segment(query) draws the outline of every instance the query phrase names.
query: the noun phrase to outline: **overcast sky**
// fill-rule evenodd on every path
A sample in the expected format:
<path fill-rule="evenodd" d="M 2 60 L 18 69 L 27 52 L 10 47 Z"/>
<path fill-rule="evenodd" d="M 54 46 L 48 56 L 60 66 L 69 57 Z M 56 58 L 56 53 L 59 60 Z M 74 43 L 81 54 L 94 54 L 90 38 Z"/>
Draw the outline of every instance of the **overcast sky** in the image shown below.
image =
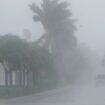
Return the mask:
<path fill-rule="evenodd" d="M 73 15 L 74 18 L 78 19 L 78 32 L 77 30 L 76 35 L 77 37 L 79 42 L 84 42 L 88 44 L 90 46 L 96 51 L 100 54 L 103 54 L 105 47 L 105 0 L 67 0 L 72 2 L 71 8 Z M 43 29 L 40 24 L 35 24 L 32 19 L 33 13 L 29 10 L 29 6 L 27 5 L 31 4 L 32 1 L 34 1 L 38 3 L 41 0 L 0 0 L 0 33 L 3 34 L 10 32 L 15 33 L 21 35 L 23 34 L 23 30 L 25 29 L 29 29 L 32 33 L 35 38 L 37 38 L 43 33 Z"/>

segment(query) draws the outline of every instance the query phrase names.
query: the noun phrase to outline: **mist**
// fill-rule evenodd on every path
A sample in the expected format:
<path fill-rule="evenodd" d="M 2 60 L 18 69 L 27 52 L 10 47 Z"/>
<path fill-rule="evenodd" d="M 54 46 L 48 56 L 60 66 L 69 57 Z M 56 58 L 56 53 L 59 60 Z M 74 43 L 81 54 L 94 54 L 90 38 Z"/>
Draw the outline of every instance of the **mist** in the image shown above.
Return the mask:
<path fill-rule="evenodd" d="M 34 0 L 14 0 L 5 1 L 7 0 L 0 0 L 0 11 L 1 15 L 0 22 L 0 75 L 0 96 L 1 104 L 10 105 L 25 105 L 34 104 L 39 105 L 43 103 L 46 104 L 68 104 L 76 105 L 87 104 L 104 104 L 105 80 L 105 40 L 104 42 L 105 35 L 104 26 L 105 20 L 104 7 L 105 3 L 104 0 L 99 1 L 97 0 L 70 0 L 42 0 L 38 1 Z"/>
<path fill-rule="evenodd" d="M 105 33 L 104 28 L 105 16 L 104 11 L 104 7 L 105 3 L 104 0 L 99 1 L 97 0 L 78 0 L 80 1 L 74 0 L 76 1 L 72 0 L 68 2 L 71 2 L 70 10 L 72 11 L 73 15 L 74 18 L 78 20 L 77 25 L 78 29 L 76 33 L 77 38 L 80 43 L 83 42 L 87 43 L 93 49 L 102 57 L 104 53 L 104 33 Z M 38 24 L 34 24 L 33 20 L 32 19 L 32 15 L 34 15 L 30 11 L 28 7 L 29 4 L 33 1 L 34 1 L 39 5 L 40 1 L 32 0 L 21 0 L 23 1 L 17 0 L 19 1 L 15 0 L 16 1 L 12 0 L 7 1 L 5 0 L 1 0 L 0 3 L 1 18 L 0 21 L 1 32 L 0 33 L 3 34 L 10 32 L 12 32 L 21 35 L 23 34 L 23 30 L 28 28 L 32 33 L 32 34 L 35 39 L 39 37 L 39 33 L 41 35 L 43 32 L 43 28 Z M 38 36 L 37 34 L 38 32 Z"/>

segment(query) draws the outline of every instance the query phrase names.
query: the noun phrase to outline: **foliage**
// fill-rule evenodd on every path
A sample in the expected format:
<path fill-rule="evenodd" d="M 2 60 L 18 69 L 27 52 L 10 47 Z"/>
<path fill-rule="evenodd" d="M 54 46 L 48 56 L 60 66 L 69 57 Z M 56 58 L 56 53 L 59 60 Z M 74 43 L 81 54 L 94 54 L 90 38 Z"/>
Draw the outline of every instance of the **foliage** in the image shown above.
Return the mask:
<path fill-rule="evenodd" d="M 43 43 L 43 46 L 49 50 L 50 48 L 53 58 L 53 63 L 55 67 L 56 70 L 59 74 L 60 79 L 62 79 L 64 75 L 65 76 L 67 75 L 67 72 L 65 71 L 69 71 L 72 72 L 73 71 L 71 67 L 70 62 L 67 62 L 71 55 L 71 51 L 72 53 L 74 49 L 75 49 L 77 45 L 77 41 L 75 36 L 74 33 L 76 31 L 75 20 L 71 19 L 72 14 L 70 10 L 68 9 L 70 5 L 71 4 L 66 1 L 54 0 L 42 0 L 42 3 L 40 7 L 33 3 L 30 6 L 30 8 L 34 14 L 34 18 L 33 16 L 34 22 L 41 22 L 46 32 L 37 42 L 43 42 L 44 39 L 45 41 L 45 43 Z M 68 66 L 69 64 L 69 68 Z M 65 79 L 66 77 L 64 77 Z"/>
<path fill-rule="evenodd" d="M 76 38 L 74 36 L 74 32 L 76 29 L 76 28 L 74 24 L 75 20 L 74 20 L 69 17 L 73 15 L 72 14 L 70 10 L 68 8 L 70 4 L 68 2 L 64 1 L 65 2 L 60 2 L 60 0 L 42 0 L 42 3 L 41 8 L 39 7 L 34 3 L 33 2 L 30 6 L 30 9 L 35 13 L 34 18 L 33 16 L 35 22 L 36 22 L 40 21 L 45 29 L 47 34 L 43 34 L 45 35 L 45 40 L 51 42 L 47 44 L 49 44 L 49 45 L 53 43 L 54 43 L 59 44 L 56 42 L 60 42 L 61 46 L 65 44 L 62 42 L 68 43 L 64 46 L 66 47 L 67 46 L 75 46 L 76 44 Z M 42 37 L 44 38 L 43 35 Z M 53 42 L 52 41 L 53 39 Z"/>
<path fill-rule="evenodd" d="M 44 80 L 43 79 L 42 75 L 41 75 L 43 71 L 46 73 L 46 78 L 49 79 L 48 76 L 49 78 L 52 74 L 50 72 L 53 71 L 52 67 L 52 63 L 49 61 L 51 61 L 50 54 L 46 49 L 40 46 L 35 44 L 35 42 L 27 42 L 26 40 L 22 39 L 17 36 L 9 34 L 8 35 L 2 36 L 0 38 L 0 61 L 3 65 L 6 71 L 4 72 L 8 74 L 5 74 L 6 77 L 7 75 L 6 81 L 9 81 L 11 84 L 9 84 L 10 86 L 12 85 L 13 79 L 9 80 L 7 80 L 13 77 L 13 72 L 18 73 L 18 83 L 15 83 L 15 85 L 24 86 L 29 86 L 38 85 L 37 83 L 40 76 L 40 81 Z M 51 79 L 49 83 L 50 83 L 52 81 Z M 26 77 L 27 79 L 27 80 L 25 79 Z M 48 84 L 48 83 L 46 84 L 47 86 Z M 50 74 L 49 76 L 49 72 Z M 7 83 L 8 86 L 8 82 Z"/>

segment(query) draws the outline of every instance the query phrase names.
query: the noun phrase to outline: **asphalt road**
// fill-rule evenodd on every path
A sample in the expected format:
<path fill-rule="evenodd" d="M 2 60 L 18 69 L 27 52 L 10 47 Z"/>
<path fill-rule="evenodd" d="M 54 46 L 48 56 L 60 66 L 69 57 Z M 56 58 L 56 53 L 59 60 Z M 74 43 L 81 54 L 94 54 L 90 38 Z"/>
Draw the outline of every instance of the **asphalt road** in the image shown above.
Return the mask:
<path fill-rule="evenodd" d="M 19 98 L 8 100 L 2 100 L 0 101 L 0 105 L 105 105 L 105 86 L 96 86 L 98 87 L 91 85 L 93 86 L 69 86 L 62 88 L 51 91 L 46 92 L 38 94 L 27 96 Z"/>

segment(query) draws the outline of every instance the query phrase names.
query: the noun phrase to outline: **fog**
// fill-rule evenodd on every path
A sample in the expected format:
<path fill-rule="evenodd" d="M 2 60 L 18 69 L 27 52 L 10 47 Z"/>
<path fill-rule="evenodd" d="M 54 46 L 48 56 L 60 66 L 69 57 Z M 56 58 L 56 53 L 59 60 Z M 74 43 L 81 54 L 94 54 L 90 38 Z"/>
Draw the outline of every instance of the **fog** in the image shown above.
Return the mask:
<path fill-rule="evenodd" d="M 55 104 L 59 105 L 60 104 L 82 105 L 83 104 L 90 105 L 103 104 L 105 103 L 104 99 L 105 87 L 105 40 L 104 42 L 105 36 L 104 37 L 105 31 L 104 29 L 105 25 L 105 12 L 104 14 L 105 6 L 105 0 L 43 0 L 7 0 L 0 0 L 0 62 L 0 97 L 1 105 L 27 105 L 32 104 L 41 105 L 42 103 L 50 105 Z"/>
<path fill-rule="evenodd" d="M 102 55 L 104 51 L 104 47 L 105 41 L 104 43 L 104 38 L 105 30 L 104 32 L 105 15 L 104 11 L 105 7 L 104 8 L 105 2 L 104 0 L 69 0 L 71 1 L 67 0 L 72 3 L 71 4 L 70 10 L 71 8 L 73 12 L 73 18 L 74 16 L 77 20 L 78 18 L 78 30 L 76 34 L 77 37 L 80 42 L 84 42 L 86 43 L 94 49 L 98 54 Z M 40 34 L 41 35 L 43 31 L 42 30 L 44 29 L 40 28 L 39 29 L 39 24 L 34 24 L 33 20 L 32 19 L 32 14 L 29 9 L 28 5 L 33 1 L 34 1 L 38 3 L 41 1 L 39 0 L 19 0 L 0 0 L 0 15 L 1 13 L 0 21 L 0 25 L 1 29 L 0 32 L 2 34 L 9 32 L 19 33 L 20 35 L 23 34 L 23 30 L 26 28 L 30 29 L 30 30 L 35 38 L 39 37 L 36 33 Z"/>

